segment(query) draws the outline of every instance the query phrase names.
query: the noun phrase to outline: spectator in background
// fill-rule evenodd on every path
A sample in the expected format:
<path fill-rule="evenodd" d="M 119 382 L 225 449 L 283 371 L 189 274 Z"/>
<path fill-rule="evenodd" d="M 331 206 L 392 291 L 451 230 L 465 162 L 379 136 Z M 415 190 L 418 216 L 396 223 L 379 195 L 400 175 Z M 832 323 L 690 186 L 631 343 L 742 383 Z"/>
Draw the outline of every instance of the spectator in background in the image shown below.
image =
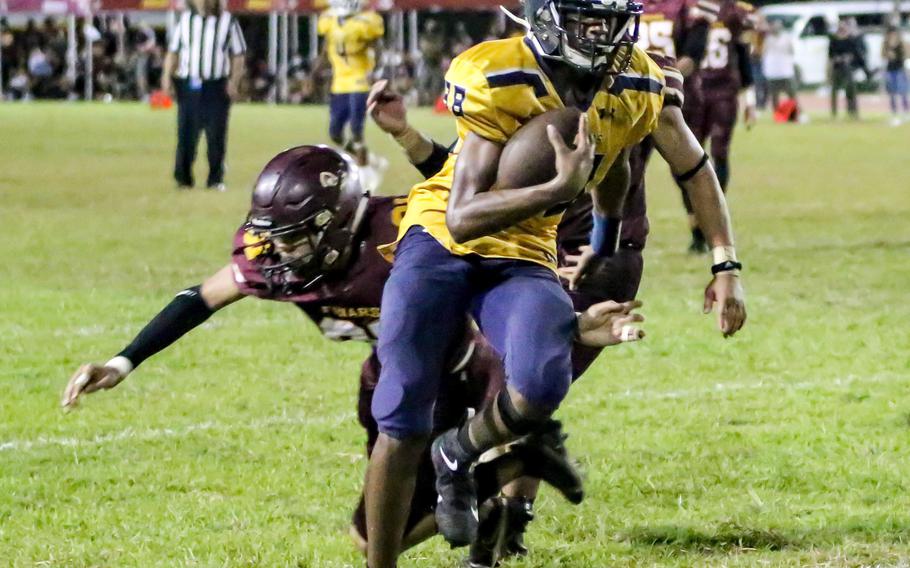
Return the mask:
<path fill-rule="evenodd" d="M 433 18 L 425 21 L 423 31 L 420 37 L 419 45 L 421 57 L 418 66 L 417 75 L 418 79 L 419 103 L 425 105 L 433 104 L 443 91 L 444 79 L 443 61 L 446 54 L 446 41 L 439 22 Z"/>
<path fill-rule="evenodd" d="M 855 70 L 862 70 L 866 77 L 867 81 L 871 81 L 873 73 L 867 66 L 867 47 L 865 38 L 860 29 L 857 21 L 855 17 L 847 17 L 846 21 L 850 36 L 855 44 L 855 50 L 856 56 L 853 64 Z"/>
<path fill-rule="evenodd" d="M 766 37 L 769 32 L 769 25 L 767 20 L 761 13 L 756 11 L 754 14 L 755 18 L 755 33 L 749 34 L 751 41 L 749 53 L 750 64 L 753 76 L 754 85 L 756 96 L 756 106 L 761 112 L 767 108 L 768 100 L 768 85 L 767 80 L 763 72 L 762 63 L 764 48 L 764 42 Z"/>
<path fill-rule="evenodd" d="M 156 35 L 154 31 L 147 22 L 143 21 L 139 25 L 133 32 L 133 37 L 132 41 L 135 46 L 135 52 L 134 67 L 136 86 L 136 93 L 139 99 L 144 101 L 147 100 L 149 92 L 149 75 L 150 65 L 155 54 L 158 49 L 156 42 Z"/>
<path fill-rule="evenodd" d="M 22 35 L 23 48 L 29 53 L 33 48 L 41 46 L 42 42 L 41 37 L 41 33 L 38 29 L 35 20 L 29 17 L 26 24 L 26 27 Z"/>
<path fill-rule="evenodd" d="M 0 18 L 0 86 L 6 88 L 13 74 L 14 69 L 18 63 L 18 56 L 16 50 L 15 37 L 9 27 L 6 18 Z"/>
<path fill-rule="evenodd" d="M 465 51 L 471 47 L 476 43 L 468 31 L 464 21 L 458 20 L 455 26 L 451 50 L 451 54 L 459 54 Z"/>
<path fill-rule="evenodd" d="M 8 95 L 12 100 L 29 100 L 32 98 L 30 90 L 30 80 L 27 72 L 24 67 L 19 67 L 12 71 L 7 85 Z"/>
<path fill-rule="evenodd" d="M 886 89 L 889 95 L 891 112 L 892 116 L 891 121 L 891 126 L 898 126 L 902 123 L 897 100 L 900 98 L 902 110 L 905 116 L 910 114 L 910 105 L 908 105 L 908 80 L 905 68 L 905 61 L 907 57 L 907 48 L 899 28 L 895 26 L 889 26 L 883 39 L 882 54 L 885 65 Z"/>
<path fill-rule="evenodd" d="M 780 95 L 782 91 L 798 105 L 796 90 L 796 73 L 794 55 L 794 45 L 792 37 L 785 31 L 782 20 L 774 20 L 770 25 L 770 30 L 764 38 L 761 65 L 762 73 L 767 82 L 767 87 L 773 111 L 777 109 L 780 103 Z"/>
<path fill-rule="evenodd" d="M 51 76 L 53 70 L 42 48 L 38 46 L 34 46 L 30 51 L 28 59 L 28 70 L 31 77 L 40 80 Z"/>
<path fill-rule="evenodd" d="M 840 20 L 836 31 L 830 38 L 828 55 L 829 59 L 828 71 L 831 84 L 831 110 L 832 118 L 837 118 L 839 91 L 844 90 L 847 101 L 847 110 L 850 118 L 858 119 L 857 90 L 853 74 L 855 69 L 858 65 L 857 61 L 862 60 L 862 54 L 858 51 L 857 42 L 851 32 L 849 24 L 846 20 Z"/>

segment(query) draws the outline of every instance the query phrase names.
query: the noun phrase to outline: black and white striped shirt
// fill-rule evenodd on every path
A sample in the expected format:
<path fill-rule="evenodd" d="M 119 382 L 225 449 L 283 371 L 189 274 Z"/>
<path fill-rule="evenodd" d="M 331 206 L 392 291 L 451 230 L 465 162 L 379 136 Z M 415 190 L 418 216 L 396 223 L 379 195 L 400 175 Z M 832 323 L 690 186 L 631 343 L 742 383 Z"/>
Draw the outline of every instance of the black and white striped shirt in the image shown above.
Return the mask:
<path fill-rule="evenodd" d="M 170 52 L 179 54 L 176 76 L 181 79 L 214 80 L 227 78 L 230 72 L 230 60 L 232 56 L 242 55 L 247 50 L 242 31 L 236 19 L 229 13 L 223 12 L 219 15 L 203 15 L 193 10 L 187 10 L 182 13 L 178 22 L 173 31 L 168 48 Z"/>

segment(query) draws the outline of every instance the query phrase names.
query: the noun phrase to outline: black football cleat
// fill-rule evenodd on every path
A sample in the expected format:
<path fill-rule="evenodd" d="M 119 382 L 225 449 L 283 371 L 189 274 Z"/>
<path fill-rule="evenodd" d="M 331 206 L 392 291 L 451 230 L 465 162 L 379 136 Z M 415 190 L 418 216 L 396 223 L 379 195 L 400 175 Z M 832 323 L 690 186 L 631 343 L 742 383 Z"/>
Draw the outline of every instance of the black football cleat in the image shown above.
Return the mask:
<path fill-rule="evenodd" d="M 527 555 L 528 551 L 522 540 L 527 526 L 534 517 L 532 501 L 523 498 L 505 497 L 496 497 L 487 502 L 483 508 L 477 539 L 471 546 L 470 553 L 464 564 L 465 568 L 494 568 L 500 565 L 501 561 L 510 557 Z"/>
<path fill-rule="evenodd" d="M 477 506 L 476 487 L 471 468 L 471 462 L 458 456 L 450 449 L 456 446 L 457 429 L 451 429 L 435 439 L 431 447 L 431 456 L 436 475 L 436 488 L 438 495 L 435 516 L 439 532 L 453 548 L 469 545 L 477 538 L 479 520 Z"/>
<path fill-rule="evenodd" d="M 507 498 L 507 519 L 504 538 L 502 557 L 507 558 L 513 556 L 524 556 L 528 555 L 528 549 L 524 543 L 524 535 L 528 525 L 534 518 L 533 501 L 523 498 Z"/>
<path fill-rule="evenodd" d="M 508 509 L 507 498 L 501 497 L 494 497 L 487 501 L 481 508 L 481 518 L 476 539 L 471 545 L 469 555 L 464 564 L 464 568 L 492 568 L 498 565 L 500 560 L 503 556 L 506 541 L 508 518 Z"/>
<path fill-rule="evenodd" d="M 584 497 L 583 481 L 581 475 L 570 458 L 564 443 L 568 436 L 562 432 L 561 423 L 555 420 L 549 420 L 540 430 L 523 438 L 510 447 L 510 451 L 522 460 L 525 468 L 525 475 L 543 480 L 556 489 L 569 501 L 574 504 L 580 504 Z"/>

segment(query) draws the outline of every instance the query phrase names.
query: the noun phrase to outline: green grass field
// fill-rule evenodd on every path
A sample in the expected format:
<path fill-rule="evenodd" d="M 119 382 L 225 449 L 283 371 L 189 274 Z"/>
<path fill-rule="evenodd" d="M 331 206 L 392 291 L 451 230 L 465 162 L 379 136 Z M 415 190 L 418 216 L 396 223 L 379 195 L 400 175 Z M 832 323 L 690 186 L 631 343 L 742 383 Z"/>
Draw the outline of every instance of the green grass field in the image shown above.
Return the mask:
<path fill-rule="evenodd" d="M 227 262 L 232 232 L 244 217 L 250 184 L 267 159 L 286 146 L 323 141 L 327 114 L 322 108 L 238 106 L 230 126 L 228 194 L 176 193 L 170 181 L 175 117 L 136 105 L 0 105 L 0 252 L 0 566 L 363 566 L 345 532 L 366 466 L 354 413 L 357 374 L 365 345 L 328 343 L 293 307 L 249 300 L 232 307 L 144 366 L 115 390 L 92 396 L 76 412 L 63 413 L 57 403 L 65 382 L 81 362 L 106 362 L 178 289 L 195 284 Z M 573 508 L 549 492 L 542 496 L 529 538 L 534 554 L 507 566 L 909 566 L 910 556 L 910 175 L 907 129 L 887 129 L 880 121 L 846 125 L 820 121 L 800 128 L 762 123 L 755 131 L 737 133 L 731 200 L 748 297 L 749 321 L 740 336 L 724 341 L 700 308 L 708 261 L 683 254 L 688 237 L 677 191 L 659 157 L 652 165 L 649 183 L 652 229 L 642 290 L 649 336 L 642 344 L 612 348 L 574 389 L 559 414 L 572 434 L 569 445 L 586 472 L 588 499 Z M 393 162 L 383 190 L 402 194 L 416 178 L 386 138 L 372 128 L 369 142 Z M 452 567 L 461 556 L 436 539 L 406 554 L 404 566 Z M 454 134 L 448 119 L 415 111 L 415 123 L 446 140 Z"/>

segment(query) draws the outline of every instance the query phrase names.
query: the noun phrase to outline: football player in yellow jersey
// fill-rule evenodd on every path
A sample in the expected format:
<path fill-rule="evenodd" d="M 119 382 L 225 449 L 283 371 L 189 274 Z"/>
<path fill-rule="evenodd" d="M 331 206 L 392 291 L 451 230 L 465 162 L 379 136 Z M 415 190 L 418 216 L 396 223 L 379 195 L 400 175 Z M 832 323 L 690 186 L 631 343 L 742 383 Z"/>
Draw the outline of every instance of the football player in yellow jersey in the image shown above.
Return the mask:
<path fill-rule="evenodd" d="M 594 199 L 592 242 L 596 254 L 608 256 L 615 248 L 623 197 L 628 184 L 628 150 L 651 132 L 657 133 L 665 83 L 661 71 L 641 50 L 633 48 L 641 6 L 625 0 L 528 0 L 524 7 L 529 30 L 527 37 L 482 43 L 459 56 L 449 69 L 447 102 L 458 123 L 459 143 L 439 174 L 412 189 L 395 252 L 395 263 L 384 291 L 378 351 L 383 368 L 371 409 L 381 432 L 367 473 L 368 564 L 374 568 L 395 566 L 414 482 L 416 459 L 427 440 L 442 369 L 454 341 L 465 325 L 465 315 L 470 313 L 503 358 L 509 383 L 491 406 L 482 409 L 460 429 L 449 431 L 434 442 L 432 452 L 439 496 L 436 514 L 438 529 L 453 545 L 469 544 L 477 534 L 477 513 L 471 467 L 481 452 L 534 431 L 558 407 L 571 381 L 570 345 L 575 325 L 571 303 L 554 275 L 555 229 L 565 205 L 586 187 Z M 556 177 L 549 182 L 526 188 L 492 188 L 504 144 L 523 124 L 545 111 L 571 105 L 583 110 L 576 150 L 569 150 L 553 130 L 548 133 L 556 152 Z M 723 330 L 730 335 L 740 328 L 745 317 L 735 259 L 726 259 L 705 294 L 724 306 Z M 718 203 L 719 215 L 705 223 L 713 245 L 732 248 L 732 236 L 720 190 L 701 197 Z M 704 153 L 682 155 L 689 163 L 672 167 L 685 180 L 706 174 Z"/>
<path fill-rule="evenodd" d="M 381 16 L 373 11 L 362 11 L 362 0 L 332 0 L 329 9 L 318 18 L 318 34 L 324 38 L 322 61 L 328 61 L 332 70 L 329 134 L 334 143 L 353 154 L 360 168 L 369 167 L 369 152 L 364 143 L 363 132 L 366 113 L 366 99 L 369 91 L 380 39 L 384 36 L 384 24 Z M 375 185 L 372 171 L 366 171 L 367 185 Z M 345 141 L 344 128 L 350 124 L 350 139 Z"/>

